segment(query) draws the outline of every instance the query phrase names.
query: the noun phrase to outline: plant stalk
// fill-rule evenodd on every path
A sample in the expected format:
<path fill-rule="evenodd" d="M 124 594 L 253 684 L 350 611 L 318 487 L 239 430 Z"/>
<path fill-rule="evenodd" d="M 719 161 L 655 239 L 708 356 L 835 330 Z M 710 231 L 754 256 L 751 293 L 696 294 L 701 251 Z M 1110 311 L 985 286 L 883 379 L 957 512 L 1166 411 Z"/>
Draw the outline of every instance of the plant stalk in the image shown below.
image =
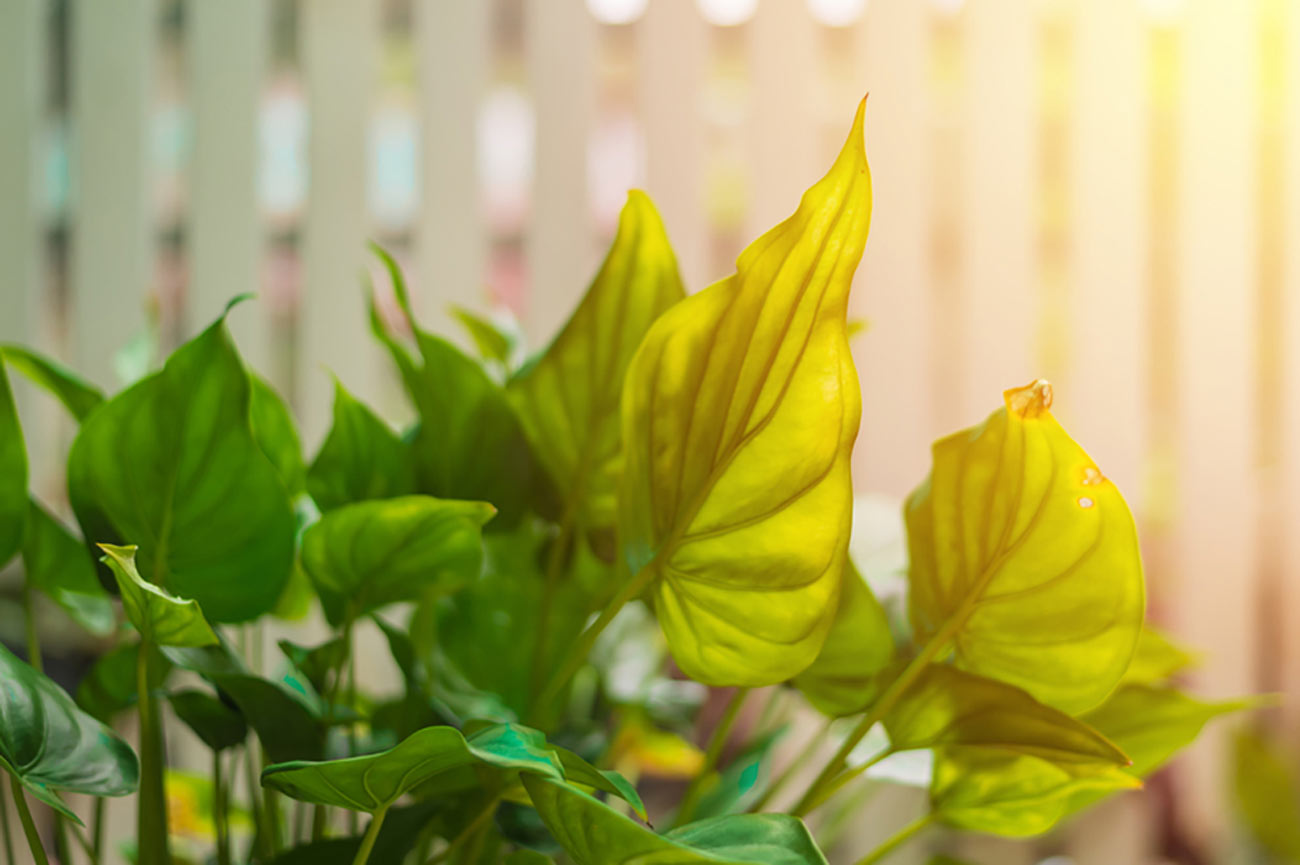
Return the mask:
<path fill-rule="evenodd" d="M 24 616 L 24 625 L 26 644 L 27 658 L 29 665 L 39 673 L 43 673 L 43 660 L 34 609 L 33 590 L 29 581 L 25 580 L 22 589 L 22 608 Z"/>
<path fill-rule="evenodd" d="M 224 777 L 221 752 L 213 751 L 213 816 L 216 845 L 217 865 L 231 865 L 229 843 L 228 806 L 228 786 Z"/>
<path fill-rule="evenodd" d="M 561 518 L 560 529 L 548 553 L 543 592 L 540 600 L 530 676 L 530 699 L 535 701 L 542 686 L 555 596 L 558 589 L 566 558 L 565 553 L 574 538 L 577 495 L 572 495 Z"/>
<path fill-rule="evenodd" d="M 712 779 L 719 761 L 728 741 L 745 700 L 750 692 L 750 688 L 737 688 L 730 699 L 718 724 L 712 732 L 702 767 L 692 780 L 685 793 L 675 821 L 678 826 L 689 823 L 704 792 L 705 784 Z"/>
<path fill-rule="evenodd" d="M 858 861 L 855 865 L 874 865 L 884 859 L 898 848 L 910 840 L 930 825 L 933 820 L 933 814 L 926 814 L 909 824 L 874 850 Z"/>
<path fill-rule="evenodd" d="M 152 648 L 147 640 L 141 640 L 137 662 L 137 707 L 139 716 L 140 754 L 141 765 L 137 821 L 138 865 L 170 865 L 167 806 L 164 777 L 165 756 L 162 724 L 157 704 L 151 691 L 149 677 L 149 658 Z"/>
<path fill-rule="evenodd" d="M 385 818 L 388 809 L 385 807 L 375 811 L 357 853 L 352 865 L 366 865 L 374 847 Z"/>
<path fill-rule="evenodd" d="M 26 802 L 23 790 L 17 778 L 10 775 L 10 786 L 16 805 L 17 810 L 34 860 L 37 865 L 50 865 L 31 813 Z"/>
<path fill-rule="evenodd" d="M 244 748 L 245 765 L 248 787 L 249 809 L 254 825 L 254 833 L 253 848 L 262 860 L 269 861 L 271 857 L 269 845 L 270 841 L 264 818 L 264 814 L 261 803 L 260 780 L 252 744 L 248 743 Z M 253 858 L 252 851 L 249 858 Z"/>
<path fill-rule="evenodd" d="M 0 784 L 0 835 L 3 841 L 5 856 L 5 862 L 9 865 L 15 865 L 15 856 L 7 803 L 3 784 Z"/>
<path fill-rule="evenodd" d="M 859 777 L 875 765 L 897 752 L 887 748 L 861 764 L 839 774 L 833 780 L 823 787 L 814 800 L 809 803 L 808 807 L 809 811 L 815 810 L 828 801 L 844 787 Z"/>
<path fill-rule="evenodd" d="M 92 860 L 97 863 L 102 861 L 106 804 L 104 798 L 96 797 L 94 801 L 92 819 Z"/>
<path fill-rule="evenodd" d="M 816 753 L 829 736 L 831 729 L 837 719 L 832 718 L 827 721 L 790 762 L 754 803 L 749 810 L 755 813 L 761 812 L 796 774 L 800 767 L 806 764 Z"/>
<path fill-rule="evenodd" d="M 424 865 L 437 865 L 450 859 L 452 855 L 460 851 L 471 837 L 495 813 L 500 801 L 500 796 L 493 796 L 479 813 L 449 842 L 448 846 L 428 860 Z"/>

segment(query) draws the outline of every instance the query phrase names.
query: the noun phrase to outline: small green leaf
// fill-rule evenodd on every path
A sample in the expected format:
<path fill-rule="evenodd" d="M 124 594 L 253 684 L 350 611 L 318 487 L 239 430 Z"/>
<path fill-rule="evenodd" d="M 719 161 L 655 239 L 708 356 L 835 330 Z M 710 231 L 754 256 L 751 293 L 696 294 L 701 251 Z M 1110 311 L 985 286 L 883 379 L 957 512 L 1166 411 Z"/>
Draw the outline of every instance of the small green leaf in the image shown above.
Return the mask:
<path fill-rule="evenodd" d="M 147 642 L 160 646 L 199 647 L 219 642 L 195 600 L 177 598 L 141 578 L 135 564 L 136 546 L 122 547 L 106 544 L 98 544 L 106 555 L 101 560 L 111 568 L 117 580 L 125 614 Z"/>
<path fill-rule="evenodd" d="M 333 671 L 341 668 L 347 647 L 346 641 L 339 635 L 315 647 L 303 647 L 286 640 L 279 640 L 278 646 L 292 664 L 306 676 L 308 680 L 318 693 L 323 693 L 327 678 Z"/>
<path fill-rule="evenodd" d="M 138 654 L 141 648 L 137 641 L 129 644 L 117 646 L 98 658 L 79 684 L 75 695 L 77 704 L 90 715 L 103 723 L 110 724 L 116 715 L 136 706 L 138 701 Z M 148 662 L 151 690 L 161 687 L 171 669 L 171 662 L 154 647 L 150 647 L 151 656 Z"/>
<path fill-rule="evenodd" d="M 591 796 L 544 777 L 525 775 L 522 779 L 532 801 L 557 842 L 570 854 L 576 865 L 688 865 L 693 862 L 732 865 L 823 865 L 827 862 L 801 821 L 788 815 L 760 814 L 718 817 L 692 823 L 659 836 Z"/>
<path fill-rule="evenodd" d="M 725 769 L 718 773 L 716 780 L 702 797 L 694 810 L 694 818 L 701 819 L 743 812 L 755 801 L 766 787 L 772 770 L 775 747 L 787 732 L 787 727 L 781 727 L 747 744 L 742 752 L 730 760 Z"/>
<path fill-rule="evenodd" d="M 90 412 L 104 401 L 104 396 L 98 388 L 59 363 L 22 347 L 13 345 L 0 346 L 0 354 L 10 367 L 18 371 L 56 397 L 78 422 L 84 420 Z"/>
<path fill-rule="evenodd" d="M 255 372 L 248 375 L 250 389 L 249 415 L 253 436 L 262 452 L 276 469 L 288 494 L 294 497 L 305 488 L 306 471 L 297 429 L 287 405 L 269 382 Z"/>
<path fill-rule="evenodd" d="M 677 264 L 661 220 L 649 197 L 637 190 L 630 192 L 612 245 L 600 269 L 574 313 L 549 347 L 510 381 L 507 390 L 517 408 L 534 449 L 565 501 L 580 507 L 581 522 L 588 530 L 614 526 L 621 447 L 619 408 L 626 370 L 647 329 L 662 313 L 685 296 Z"/>
<path fill-rule="evenodd" d="M 1073 715 L 1096 706 L 1112 691 L 1128 667 L 1138 641 L 1144 614 L 1144 588 L 1140 553 L 1132 517 L 1120 493 L 1051 415 L 1052 387 L 1042 380 L 1004 394 L 1005 405 L 979 426 L 946 437 L 934 444 L 931 475 L 909 498 L 906 511 L 910 553 L 910 613 L 918 643 L 953 652 L 958 667 L 1022 687 L 1040 701 Z"/>
<path fill-rule="evenodd" d="M 196 690 L 185 690 L 170 694 L 169 699 L 174 712 L 211 750 L 219 752 L 242 744 L 248 736 L 248 726 L 241 714 L 210 694 Z"/>
<path fill-rule="evenodd" d="M 839 604 L 834 621 L 817 659 L 792 682 L 817 710 L 830 717 L 842 717 L 863 712 L 877 693 L 877 678 L 894 656 L 894 643 L 887 615 L 861 574 L 850 560 L 843 571 Z"/>
<path fill-rule="evenodd" d="M 112 601 L 99 581 L 94 564 L 82 542 L 71 534 L 64 526 L 33 499 L 30 503 L 29 517 L 22 555 L 26 580 L 57 603 L 70 617 L 89 632 L 97 636 L 108 636 L 116 625 Z"/>
<path fill-rule="evenodd" d="M 124 796 L 136 791 L 140 769 L 135 753 L 116 733 L 78 708 L 61 688 L 0 645 L 0 767 L 18 779 L 31 794 L 80 824 L 79 820 L 58 797 L 60 791 L 99 796 Z"/>
<path fill-rule="evenodd" d="M 1156 685 L 1165 683 L 1176 674 L 1196 665 L 1198 658 L 1196 653 L 1179 645 L 1159 631 L 1148 625 L 1143 628 L 1135 654 L 1122 680 L 1126 684 Z"/>
<path fill-rule="evenodd" d="M 481 527 L 494 515 L 494 509 L 485 503 L 434 499 L 426 495 L 354 503 L 330 512 L 303 534 L 301 558 L 303 566 L 320 596 L 328 619 L 338 625 L 350 613 L 355 618 L 390 603 L 417 599 L 428 590 L 453 590 L 479 575 L 482 559 Z"/>
<path fill-rule="evenodd" d="M 486 317 L 478 314 L 465 307 L 453 304 L 450 309 L 452 315 L 473 341 L 481 359 L 499 364 L 504 369 L 508 370 L 520 341 L 518 332 L 509 330 Z"/>
<path fill-rule="evenodd" d="M 25 444 L 13 397 L 3 365 L 0 363 L 0 567 L 8 562 L 21 548 L 28 514 L 28 494 L 27 490 L 28 468 Z"/>
<path fill-rule="evenodd" d="M 1292 767 L 1293 763 L 1278 747 L 1254 733 L 1242 731 L 1235 737 L 1233 753 L 1233 788 L 1236 810 L 1256 843 L 1270 854 L 1288 863 L 1300 862 L 1300 823 L 1296 820 L 1300 811 L 1300 784 Z"/>
<path fill-rule="evenodd" d="M 321 510 L 328 511 L 354 502 L 403 496 L 414 492 L 414 470 L 409 449 L 391 428 L 365 405 L 353 397 L 336 378 L 333 411 L 333 423 L 326 439 L 307 473 L 307 489 Z"/>

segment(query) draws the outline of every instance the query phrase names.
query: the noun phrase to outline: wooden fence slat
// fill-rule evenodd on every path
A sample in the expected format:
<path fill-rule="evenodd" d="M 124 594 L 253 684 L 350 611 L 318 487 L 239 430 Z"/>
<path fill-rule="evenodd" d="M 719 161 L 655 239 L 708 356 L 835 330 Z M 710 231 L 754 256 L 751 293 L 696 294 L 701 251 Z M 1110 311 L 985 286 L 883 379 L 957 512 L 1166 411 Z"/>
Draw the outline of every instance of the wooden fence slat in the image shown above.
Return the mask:
<path fill-rule="evenodd" d="M 257 192 L 258 166 L 258 126 L 267 60 L 269 20 L 268 8 L 262 0 L 230 0 L 220 4 L 191 0 L 188 5 L 190 90 L 194 119 L 194 142 L 189 229 L 190 278 L 184 319 L 187 335 L 197 333 L 216 317 L 234 295 L 261 291 L 263 227 Z M 247 362 L 264 374 L 270 374 L 270 310 L 266 299 L 260 297 L 231 316 L 231 327 Z"/>
<path fill-rule="evenodd" d="M 116 386 L 112 360 L 117 350 L 132 336 L 143 331 L 148 298 L 154 282 L 154 225 L 149 168 L 151 113 L 157 26 L 157 0 L 123 0 L 117 4 L 78 0 L 72 4 L 71 92 L 74 142 L 72 167 L 75 193 L 71 255 L 71 336 L 74 366 L 100 385 Z"/>

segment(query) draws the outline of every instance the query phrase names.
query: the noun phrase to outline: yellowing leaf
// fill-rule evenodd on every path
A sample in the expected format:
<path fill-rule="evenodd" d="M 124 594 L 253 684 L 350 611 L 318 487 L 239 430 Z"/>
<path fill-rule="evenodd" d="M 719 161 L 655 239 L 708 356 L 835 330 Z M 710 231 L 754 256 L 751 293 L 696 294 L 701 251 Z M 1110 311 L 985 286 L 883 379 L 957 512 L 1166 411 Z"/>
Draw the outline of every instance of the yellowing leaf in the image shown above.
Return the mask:
<path fill-rule="evenodd" d="M 643 336 L 658 316 L 685 296 L 682 282 L 662 222 L 650 199 L 641 191 L 632 191 L 622 212 L 616 237 L 597 275 L 571 318 L 544 353 L 509 382 L 508 390 L 538 456 L 568 503 L 582 504 L 582 522 L 590 529 L 614 525 L 620 448 L 619 407 L 626 370 Z"/>
<path fill-rule="evenodd" d="M 690 677 L 712 685 L 761 686 L 786 681 L 813 663 L 834 619 L 850 529 L 852 496 L 849 458 L 860 420 L 860 391 L 847 340 L 846 309 L 852 277 L 866 241 L 871 208 L 871 186 L 863 145 L 861 107 L 848 141 L 828 174 L 805 194 L 796 213 L 753 243 L 737 260 L 737 273 L 672 307 L 651 328 L 630 365 L 623 398 L 624 470 L 619 519 L 624 556 L 638 579 L 652 581 L 656 610 L 676 662 Z"/>
<path fill-rule="evenodd" d="M 699 773 L 704 763 L 704 752 L 692 743 L 671 732 L 657 728 L 640 717 L 636 717 L 622 727 L 610 747 L 610 761 L 621 768 L 626 766 L 637 774 L 642 773 L 662 778 L 689 780 Z"/>
<path fill-rule="evenodd" d="M 911 563 L 910 613 L 919 643 L 930 645 L 937 656 L 951 648 L 959 667 L 1018 685 L 1045 703 L 1074 715 L 1097 705 L 1110 693 L 1129 665 L 1141 629 L 1144 607 L 1144 586 L 1136 532 L 1130 512 L 1119 492 L 1050 414 L 1051 386 L 1040 381 L 1005 393 L 1005 405 L 982 424 L 940 440 L 934 445 L 932 474 L 908 500 L 907 517 Z"/>

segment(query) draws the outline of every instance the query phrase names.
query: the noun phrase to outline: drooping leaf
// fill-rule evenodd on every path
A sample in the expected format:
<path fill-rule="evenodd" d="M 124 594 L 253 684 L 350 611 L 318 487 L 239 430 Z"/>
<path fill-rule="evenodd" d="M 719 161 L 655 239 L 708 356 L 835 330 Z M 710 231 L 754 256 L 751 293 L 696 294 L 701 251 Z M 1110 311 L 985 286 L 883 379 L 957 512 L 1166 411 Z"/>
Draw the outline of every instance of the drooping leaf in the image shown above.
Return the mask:
<path fill-rule="evenodd" d="M 19 550 L 22 544 L 28 512 L 28 494 L 27 490 L 28 468 L 25 444 L 13 397 L 3 365 L 0 363 L 0 567 L 8 562 Z"/>
<path fill-rule="evenodd" d="M 576 865 L 688 865 L 693 862 L 732 865 L 825 865 L 826 861 L 801 821 L 788 815 L 760 814 L 717 817 L 692 823 L 660 836 L 591 796 L 541 776 L 524 775 L 523 782 L 532 801 L 557 842 L 568 852 Z"/>
<path fill-rule="evenodd" d="M 0 355 L 10 368 L 18 371 L 56 397 L 73 416 L 76 420 L 81 421 L 105 399 L 98 388 L 58 362 L 16 345 L 0 345 Z"/>
<path fill-rule="evenodd" d="M 685 295 L 674 255 L 658 214 L 648 196 L 632 190 L 620 216 L 617 234 L 602 266 L 573 315 L 548 348 L 510 381 L 508 388 L 536 453 L 566 502 L 572 502 L 585 528 L 591 529 L 614 526 L 621 443 L 619 409 L 625 374 L 633 355 L 653 321 Z"/>
<path fill-rule="evenodd" d="M 1107 763 L 1122 767 L 1129 765 L 1129 757 L 1115 744 L 1090 726 L 1039 702 L 1019 688 L 962 671 L 950 666 L 930 664 L 885 717 L 884 722 L 894 752 L 951 745 L 992 746 L 1014 754 L 1025 754 L 1056 762 Z"/>
<path fill-rule="evenodd" d="M 1122 769 L 1107 763 L 1056 762 L 999 748 L 956 746 L 938 749 L 936 756 L 931 792 L 931 810 L 939 820 L 955 828 L 1010 837 L 1027 837 L 1045 832 L 1073 810 L 1073 804 L 1080 795 L 1105 795 L 1115 791 L 1141 787 L 1141 782 Z"/>
<path fill-rule="evenodd" d="M 106 724 L 111 724 L 116 715 L 136 706 L 138 701 L 138 653 L 142 649 L 138 641 L 116 647 L 99 657 L 80 682 L 75 693 L 76 703 L 91 716 Z M 156 647 L 149 647 L 148 673 L 150 690 L 160 688 L 171 670 L 171 662 L 161 654 Z"/>
<path fill-rule="evenodd" d="M 254 372 L 248 375 L 250 387 L 250 419 L 253 435 L 259 447 L 278 473 L 286 491 L 292 498 L 305 488 L 306 470 L 296 425 L 286 404 L 270 383 Z"/>
<path fill-rule="evenodd" d="M 1122 680 L 1124 684 L 1156 685 L 1165 683 L 1176 674 L 1196 665 L 1198 658 L 1195 652 L 1177 644 L 1167 636 L 1148 625 L 1143 628 L 1134 656 Z"/>
<path fill-rule="evenodd" d="M 393 602 L 418 599 L 428 589 L 454 590 L 478 575 L 482 560 L 481 527 L 493 516 L 495 510 L 487 503 L 435 499 L 426 495 L 354 503 L 329 512 L 303 534 L 301 558 L 303 566 L 320 596 L 327 616 L 335 625 L 345 620 L 349 610 L 354 618 Z"/>
<path fill-rule="evenodd" d="M 333 409 L 333 425 L 308 471 L 306 481 L 308 491 L 323 512 L 365 500 L 390 498 L 407 495 L 415 491 L 413 465 L 408 447 L 387 424 L 347 391 L 336 378 Z"/>
<path fill-rule="evenodd" d="M 1051 415 L 1052 386 L 1041 381 L 1005 393 L 1005 405 L 980 425 L 935 442 L 931 475 L 908 499 L 907 515 L 911 568 L 910 611 L 918 643 L 952 651 L 959 667 L 1022 687 L 1042 702 L 1074 715 L 1098 705 L 1114 688 L 1132 659 L 1144 616 L 1144 590 L 1140 554 L 1132 516 L 1119 492 Z"/>
<path fill-rule="evenodd" d="M 30 793 L 77 823 L 81 822 L 58 797 L 60 791 L 99 796 L 125 796 L 136 791 L 139 775 L 139 765 L 133 750 L 109 728 L 82 711 L 60 687 L 0 646 L 0 768 L 17 778 Z"/>
<path fill-rule="evenodd" d="M 222 751 L 242 744 L 248 736 L 248 726 L 241 714 L 228 706 L 216 697 L 202 691 L 190 689 L 169 694 L 169 700 L 176 715 L 213 751 Z"/>
<path fill-rule="evenodd" d="M 207 621 L 198 603 L 191 599 L 177 598 L 141 578 L 135 563 L 136 547 L 122 547 L 106 544 L 99 544 L 105 555 L 102 560 L 110 567 L 117 580 L 126 616 L 147 642 L 159 646 L 198 647 L 216 644 L 218 640 Z"/>
<path fill-rule="evenodd" d="M 888 619 L 883 608 L 851 560 L 844 569 L 838 609 L 833 623 L 820 652 L 813 664 L 796 677 L 792 682 L 817 710 L 830 717 L 848 716 L 864 710 L 877 693 L 877 678 L 893 658 L 894 644 Z"/>
<path fill-rule="evenodd" d="M 651 577 L 656 610 L 678 666 L 692 678 L 710 685 L 763 686 L 789 680 L 813 663 L 834 620 L 851 526 L 850 454 L 860 419 L 860 392 L 848 345 L 845 318 L 851 280 L 865 243 L 872 204 L 860 109 L 847 143 L 827 175 L 806 192 L 795 214 L 752 244 L 738 259 L 736 274 L 673 306 L 651 326 L 629 369 L 623 399 L 624 466 L 619 519 L 624 552 L 631 573 Z"/>
<path fill-rule="evenodd" d="M 1236 810 L 1253 840 L 1265 851 L 1286 863 L 1300 863 L 1300 823 L 1296 820 L 1300 811 L 1300 784 L 1287 756 L 1273 743 L 1252 732 L 1242 731 L 1235 737 L 1233 751 L 1233 791 Z"/>
<path fill-rule="evenodd" d="M 108 636 L 116 625 L 111 599 L 99 581 L 94 563 L 83 544 L 37 502 L 32 498 L 22 554 L 25 577 L 29 584 L 55 601 L 75 621 L 95 636 Z"/>
<path fill-rule="evenodd" d="M 140 570 L 154 585 L 199 602 L 212 622 L 246 621 L 271 609 L 281 594 L 293 560 L 295 518 L 279 474 L 253 438 L 250 416 L 250 379 L 231 342 L 223 318 L 173 354 L 160 372 L 150 375 L 99 407 L 85 419 L 71 452 L 68 467 L 70 500 L 89 542 L 124 540 L 141 546 Z"/>

